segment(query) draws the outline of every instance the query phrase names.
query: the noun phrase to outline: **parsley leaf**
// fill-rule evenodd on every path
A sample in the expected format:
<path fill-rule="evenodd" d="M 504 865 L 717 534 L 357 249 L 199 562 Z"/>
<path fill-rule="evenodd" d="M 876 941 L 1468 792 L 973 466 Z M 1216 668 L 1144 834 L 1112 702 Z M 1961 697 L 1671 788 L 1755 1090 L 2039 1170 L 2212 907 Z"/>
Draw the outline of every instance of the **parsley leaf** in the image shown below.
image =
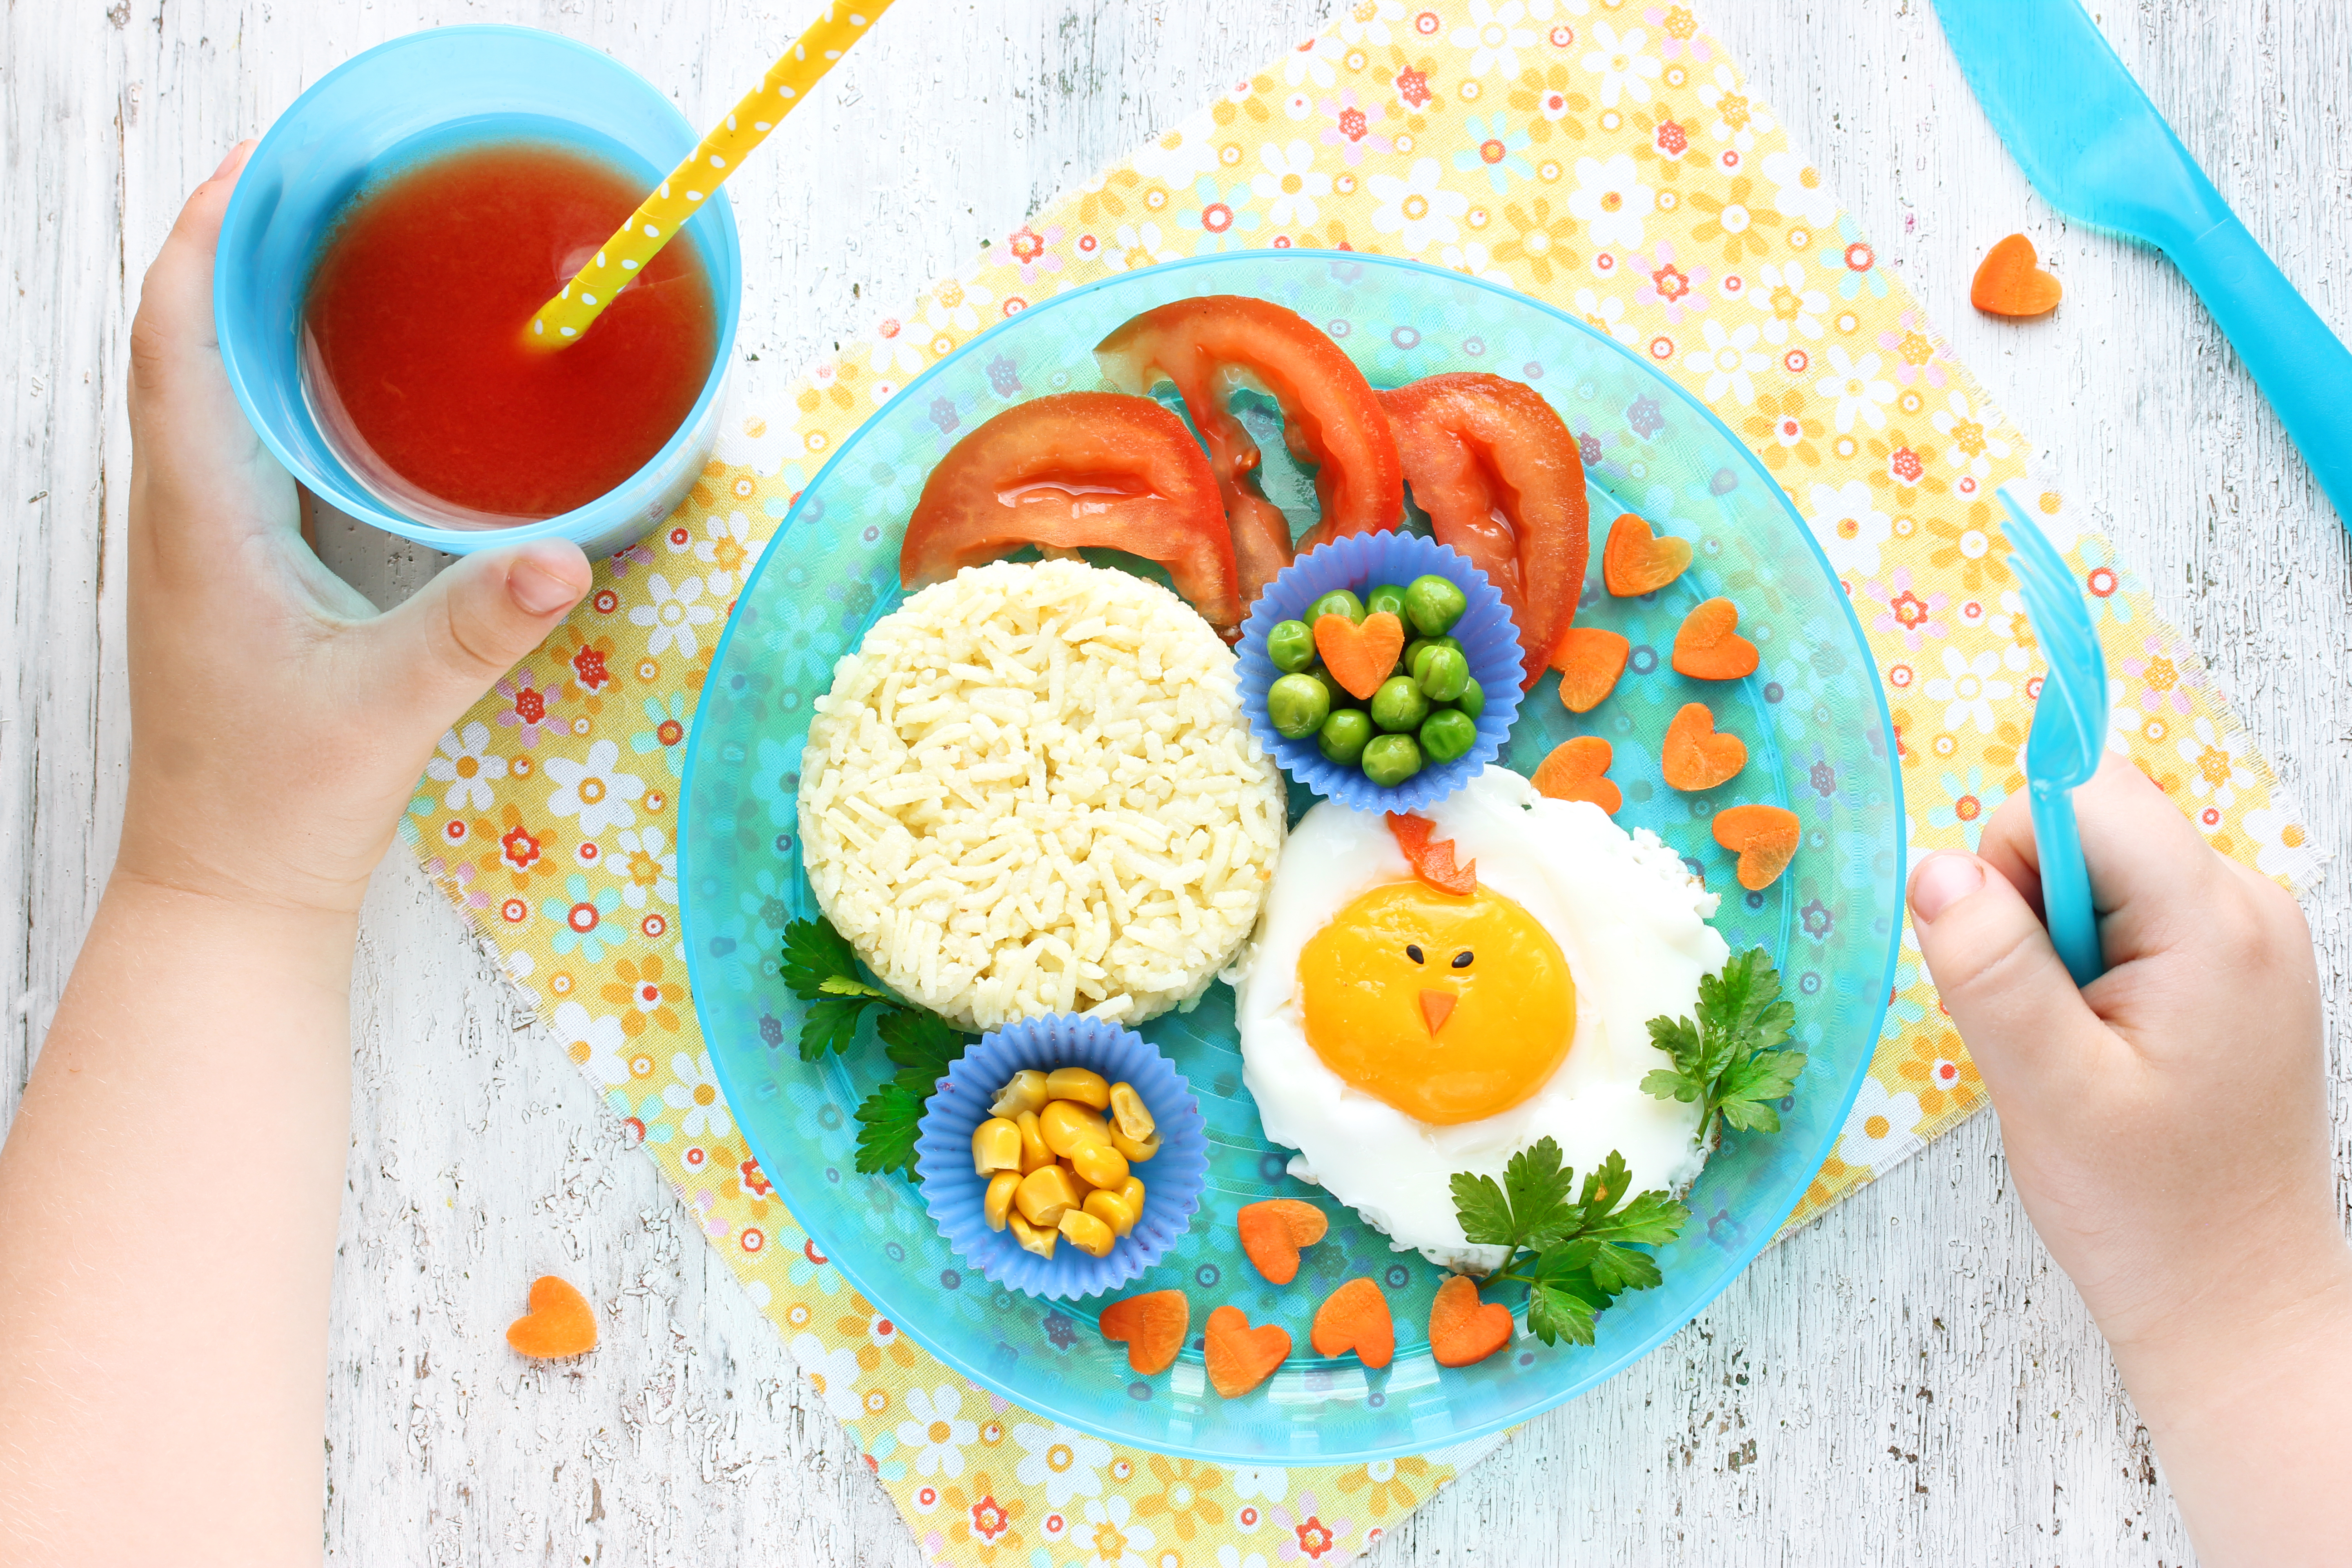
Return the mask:
<path fill-rule="evenodd" d="M 1687 1207 L 1662 1190 L 1632 1194 L 1632 1174 L 1621 1152 L 1613 1152 L 1579 1184 L 1556 1142 L 1549 1136 L 1510 1157 L 1501 1182 L 1473 1172 L 1455 1173 L 1449 1183 L 1465 1237 L 1474 1244 L 1508 1247 L 1507 1264 L 1490 1279 L 1520 1280 L 1528 1286 L 1528 1327 L 1544 1342 L 1592 1343 L 1598 1314 L 1625 1291 L 1655 1288 L 1663 1279 L 1654 1258 L 1635 1248 L 1672 1241 L 1690 1216 Z"/>
<path fill-rule="evenodd" d="M 860 1019 L 867 1008 L 877 1005 L 877 998 L 825 994 L 810 1000 L 804 1012 L 799 1041 L 799 1054 L 803 1062 L 814 1062 L 829 1053 L 845 1052 L 853 1042 Z"/>
<path fill-rule="evenodd" d="M 1791 1034 L 1795 1020 L 1793 1004 L 1782 994 L 1777 969 L 1760 947 L 1729 960 L 1719 974 L 1701 979 L 1697 1019 L 1658 1017 L 1647 1025 L 1654 1044 L 1669 1058 L 1673 1068 L 1652 1069 L 1640 1086 L 1652 1096 L 1701 1106 L 1696 1138 L 1702 1145 L 1714 1137 L 1717 1117 L 1736 1129 L 1777 1132 L 1780 1124 L 1774 1102 L 1790 1093 L 1806 1062 L 1805 1052 L 1780 1048 Z"/>
<path fill-rule="evenodd" d="M 1548 1135 L 1530 1148 L 1513 1154 L 1507 1163 L 1503 1183 L 1499 1185 L 1489 1176 L 1459 1172 L 1449 1183 L 1467 1240 L 1483 1245 L 1544 1247 L 1559 1238 L 1573 1223 L 1577 1208 L 1567 1201 L 1574 1173 L 1561 1168 L 1562 1153 L 1557 1142 Z"/>
<path fill-rule="evenodd" d="M 877 1032 L 884 1042 L 887 1058 L 898 1068 L 898 1080 L 908 1084 L 920 1083 L 926 1095 L 967 1047 L 967 1036 L 940 1016 L 914 1008 L 901 1008 L 885 1013 L 877 1021 Z"/>
<path fill-rule="evenodd" d="M 861 979 L 853 946 L 824 920 L 792 921 L 785 930 L 780 970 L 787 985 L 807 1006 L 798 1041 L 802 1060 L 814 1062 L 826 1054 L 845 1052 L 853 1043 L 860 1018 L 870 1006 L 898 1006 L 886 993 Z"/>
<path fill-rule="evenodd" d="M 918 1129 L 930 1086 L 912 1089 L 900 1079 L 893 1079 L 866 1098 L 854 1113 L 861 1127 L 856 1141 L 856 1167 L 860 1173 L 879 1173 L 895 1170 L 903 1172 L 910 1180 L 916 1179 L 915 1156 Z"/>

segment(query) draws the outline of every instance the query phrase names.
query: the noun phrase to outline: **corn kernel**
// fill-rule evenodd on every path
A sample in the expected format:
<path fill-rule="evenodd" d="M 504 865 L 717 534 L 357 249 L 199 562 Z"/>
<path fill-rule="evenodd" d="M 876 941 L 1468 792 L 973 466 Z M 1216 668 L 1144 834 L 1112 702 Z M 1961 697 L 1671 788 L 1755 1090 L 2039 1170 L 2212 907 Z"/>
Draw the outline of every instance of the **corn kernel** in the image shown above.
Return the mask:
<path fill-rule="evenodd" d="M 1107 1223 L 1118 1236 L 1124 1237 L 1131 1232 L 1139 1215 L 1139 1210 L 1127 1202 L 1118 1190 L 1102 1189 L 1087 1194 L 1082 1205 L 1084 1212 Z"/>
<path fill-rule="evenodd" d="M 1146 1187 L 1141 1180 L 1131 1174 L 1117 1190 L 1118 1195 L 1130 1205 L 1139 1217 L 1143 1212 L 1146 1196 Z"/>
<path fill-rule="evenodd" d="M 1138 1142 L 1150 1139 L 1156 1129 L 1155 1120 L 1137 1091 L 1129 1084 L 1123 1082 L 1112 1086 L 1109 1096 L 1109 1106 L 1115 1130 Z"/>
<path fill-rule="evenodd" d="M 1057 1165 L 1047 1165 L 1023 1177 L 1015 1194 L 1015 1202 L 1022 1214 L 1034 1226 L 1052 1227 L 1066 1211 L 1076 1205 L 1078 1199 L 1068 1173 Z"/>
<path fill-rule="evenodd" d="M 1069 1179 L 1081 1206 L 1086 1196 L 1096 1188 L 1097 1184 L 1087 1180 L 1079 1171 L 1072 1159 L 1065 1158 L 1055 1162 L 1056 1165 L 1066 1173 Z"/>
<path fill-rule="evenodd" d="M 1115 1148 L 1105 1145 L 1092 1145 L 1082 1148 L 1070 1157 L 1071 1165 L 1090 1188 L 1116 1187 L 1129 1177 L 1129 1163 Z"/>
<path fill-rule="evenodd" d="M 1129 1163 L 1134 1164 L 1148 1163 L 1160 1152 L 1160 1142 L 1156 1135 L 1141 1140 L 1133 1139 L 1115 1130 L 1109 1135 L 1109 1145 Z"/>
<path fill-rule="evenodd" d="M 1047 1146 L 1041 1132 L 1039 1119 L 1036 1113 L 1025 1110 L 1017 1115 L 1014 1121 L 1020 1136 L 1020 1157 L 1018 1168 L 1024 1176 L 1054 1162 L 1054 1153 Z"/>
<path fill-rule="evenodd" d="M 1045 1091 L 1047 1098 L 1073 1100 L 1097 1110 L 1105 1110 L 1110 1103 L 1110 1088 L 1101 1075 L 1085 1068 L 1063 1068 L 1047 1074 Z"/>
<path fill-rule="evenodd" d="M 992 1115 L 1010 1119 L 1024 1111 L 1034 1112 L 1041 1109 L 1050 1097 L 1045 1090 L 1045 1074 L 1034 1069 L 1019 1071 L 1003 1086 L 992 1108 Z"/>
<path fill-rule="evenodd" d="M 1111 1135 L 1106 1122 L 1090 1109 L 1072 1100 L 1056 1100 L 1049 1103 L 1039 1116 L 1040 1130 L 1046 1146 L 1056 1155 L 1071 1155 L 1080 1147 L 1108 1142 Z"/>
<path fill-rule="evenodd" d="M 992 1118 L 982 1122 L 974 1131 L 971 1142 L 976 1173 L 984 1175 L 999 1171 L 1015 1169 L 1020 1163 L 1021 1138 L 1018 1128 L 1012 1122 L 1000 1118 Z"/>
<path fill-rule="evenodd" d="M 1021 1177 L 1017 1172 L 1004 1171 L 997 1173 L 991 1179 L 984 1198 L 983 1209 L 986 1221 L 992 1231 L 1003 1231 L 1006 1227 L 1007 1220 Z"/>
<path fill-rule="evenodd" d="M 1102 1219 L 1078 1209 L 1071 1209 L 1062 1215 L 1057 1226 L 1059 1232 L 1082 1250 L 1097 1258 L 1107 1256 L 1116 1243 L 1117 1237 L 1110 1226 Z"/>
<path fill-rule="evenodd" d="M 1055 1228 L 1033 1226 L 1017 1210 L 1007 1215 L 1007 1222 L 1018 1244 L 1024 1249 L 1045 1258 L 1052 1258 L 1058 1237 Z"/>

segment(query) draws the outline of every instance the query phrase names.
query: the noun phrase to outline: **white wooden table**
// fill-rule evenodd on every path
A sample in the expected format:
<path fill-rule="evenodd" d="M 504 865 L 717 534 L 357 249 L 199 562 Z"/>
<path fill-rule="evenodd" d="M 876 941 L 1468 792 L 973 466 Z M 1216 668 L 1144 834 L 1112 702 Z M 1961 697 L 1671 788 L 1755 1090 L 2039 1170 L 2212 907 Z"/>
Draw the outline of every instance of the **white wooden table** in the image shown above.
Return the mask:
<path fill-rule="evenodd" d="M 340 1563 L 917 1564 L 914 1542 L 753 1309 L 563 1055 L 541 1037 L 441 899 L 397 853 L 377 879 L 362 931 L 354 1023 L 355 1121 L 336 1297 L 323 1542 Z M 2010 1194 L 1990 1117 L 1941 1142 L 1764 1258 L 1696 1325 L 1612 1384 L 1541 1420 L 1382 1544 L 1380 1563 L 2180 1564 L 2189 1553 L 2103 1346 Z M 15 907 L 0 932 L 0 1127 L 11 1114 L 104 878 L 121 811 L 128 735 L 122 653 L 126 337 L 141 274 L 187 189 L 325 70 L 367 45 L 429 23 L 510 19 L 582 37 L 667 86 L 698 123 L 731 100 L 806 17 L 807 0 L 21 0 L 0 10 L 1 339 L 9 356 L 0 584 L 13 645 L 0 691 L 0 882 Z M 1714 26 L 2062 479 L 2095 504 L 2336 847 L 2352 826 L 2352 552 L 2280 430 L 2182 283 L 2158 260 L 2059 223 L 2028 191 L 1972 102 L 1922 0 L 1718 0 Z M 1335 0 L 906 0 L 731 188 L 751 263 L 740 353 L 780 374 L 845 341 L 1040 205 L 1323 23 Z M 2339 331 L 2352 331 L 2352 10 L 2251 0 L 2142 0 L 2105 7 L 2108 34 L 2254 232 Z M 576 1369 L 525 1370 L 501 1343 L 526 1279 L 556 1269 L 624 1307 L 598 1354 Z M 1986 321 L 1964 303 L 1971 266 L 1992 238 L 2022 227 L 2068 289 L 2056 317 L 2023 327 Z M 2352 1167 L 2352 916 L 2342 871 L 2312 900 L 2335 1037 L 2338 1180 Z M 356 531 L 328 539 L 335 563 L 381 602 L 409 592 L 436 560 Z"/>

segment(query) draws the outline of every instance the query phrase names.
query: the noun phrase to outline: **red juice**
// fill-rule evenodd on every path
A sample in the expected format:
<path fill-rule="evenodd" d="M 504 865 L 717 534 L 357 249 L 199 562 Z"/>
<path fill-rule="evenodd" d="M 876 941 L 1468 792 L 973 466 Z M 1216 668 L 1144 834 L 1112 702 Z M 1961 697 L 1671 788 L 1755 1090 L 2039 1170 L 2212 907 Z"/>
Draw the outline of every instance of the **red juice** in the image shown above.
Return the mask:
<path fill-rule="evenodd" d="M 446 526 L 500 526 L 564 513 L 615 489 L 650 460 L 687 420 L 709 376 L 718 333 L 716 294 L 690 236 L 665 246 L 579 339 L 553 353 L 525 345 L 530 318 L 633 212 L 646 190 L 634 177 L 577 148 L 549 142 L 505 141 L 431 156 L 361 192 L 339 217 L 311 273 L 303 310 L 305 380 L 320 419 L 363 479 Z"/>

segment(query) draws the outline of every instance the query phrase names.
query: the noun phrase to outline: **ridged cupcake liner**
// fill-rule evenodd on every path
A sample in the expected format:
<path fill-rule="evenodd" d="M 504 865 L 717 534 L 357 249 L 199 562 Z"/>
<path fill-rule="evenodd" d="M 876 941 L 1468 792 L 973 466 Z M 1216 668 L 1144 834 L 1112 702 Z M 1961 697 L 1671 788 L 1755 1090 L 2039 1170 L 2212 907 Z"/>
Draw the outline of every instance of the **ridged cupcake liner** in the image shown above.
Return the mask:
<path fill-rule="evenodd" d="M 1109 1022 L 1070 1014 L 1008 1024 L 969 1047 L 931 1097 L 918 1129 L 917 1163 L 929 1212 L 956 1255 L 994 1282 L 1033 1296 L 1052 1300 L 1084 1298 L 1118 1288 L 1147 1271 L 1188 1228 L 1204 1184 L 1208 1157 L 1204 1125 L 1196 1097 L 1171 1062 L 1140 1036 Z M 988 1227 L 983 1208 L 988 1182 L 972 1170 L 971 1137 L 1003 1086 L 1018 1070 L 1083 1067 L 1134 1088 L 1155 1120 L 1161 1147 L 1154 1158 L 1131 1169 L 1146 1188 L 1143 1211 L 1132 1231 L 1099 1260 L 1063 1239 L 1049 1260 L 1021 1248 L 1009 1227 L 1000 1232 Z"/>
<path fill-rule="evenodd" d="M 1340 537 L 1297 559 L 1265 587 L 1244 622 L 1238 652 L 1242 697 L 1254 733 L 1293 779 L 1319 795 L 1365 812 L 1412 812 L 1455 793 L 1498 756 L 1521 702 L 1524 665 L 1517 628 L 1496 589 L 1478 568 L 1452 548 L 1419 535 L 1382 531 Z M 1473 750 L 1451 763 L 1431 764 L 1392 789 L 1376 785 L 1359 769 L 1332 763 L 1322 755 L 1315 737 L 1286 738 L 1275 729 L 1267 707 L 1267 689 L 1282 673 L 1266 654 L 1266 639 L 1276 624 L 1305 617 L 1308 607 L 1322 595 L 1343 587 L 1361 596 L 1381 584 L 1405 584 L 1431 573 L 1449 579 L 1464 591 L 1467 608 L 1450 634 L 1458 640 L 1486 699 Z"/>

